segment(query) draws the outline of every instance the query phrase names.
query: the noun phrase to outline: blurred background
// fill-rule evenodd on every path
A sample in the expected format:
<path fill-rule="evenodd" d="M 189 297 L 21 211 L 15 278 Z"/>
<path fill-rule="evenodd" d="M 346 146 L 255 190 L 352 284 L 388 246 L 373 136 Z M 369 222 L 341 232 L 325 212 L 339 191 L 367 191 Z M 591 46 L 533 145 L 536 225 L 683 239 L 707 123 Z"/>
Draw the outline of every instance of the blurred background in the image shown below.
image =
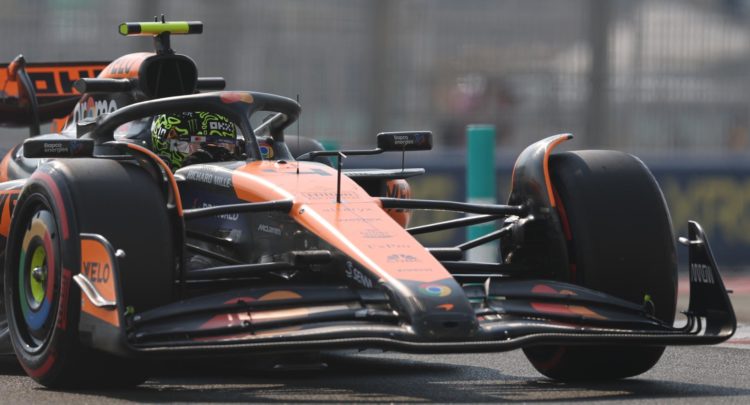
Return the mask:
<path fill-rule="evenodd" d="M 711 238 L 720 264 L 732 269 L 750 266 L 750 0 L 322 0 L 228 1 L 150 0 L 133 1 L 95 0 L 0 0 L 0 61 L 8 61 L 22 52 L 29 62 L 54 61 L 111 60 L 125 53 L 152 49 L 149 38 L 126 38 L 117 34 L 117 25 L 124 21 L 147 21 L 164 12 L 169 20 L 202 20 L 205 25 L 203 35 L 173 37 L 172 48 L 195 59 L 202 76 L 225 76 L 229 88 L 270 92 L 302 99 L 301 134 L 351 147 L 373 146 L 375 133 L 388 130 L 429 129 L 435 133 L 436 151 L 407 157 L 407 163 L 422 166 L 433 174 L 413 181 L 416 197 L 464 199 L 465 131 L 467 123 L 495 125 L 499 199 L 504 201 L 514 157 L 527 145 L 545 136 L 568 131 L 577 135 L 567 148 L 618 148 L 642 157 L 658 178 L 672 211 L 676 232 L 684 233 L 687 219 L 699 219 Z M 400 155 L 363 163 L 350 159 L 346 165 L 400 165 Z M 431 244 L 446 244 L 463 236 L 458 232 L 445 232 L 425 241 Z M 24 130 L 6 130 L 1 142 L 10 144 L 25 137 Z M 441 220 L 447 213 L 423 213 L 416 221 Z"/>
<path fill-rule="evenodd" d="M 410 128 L 432 128 L 441 147 L 463 145 L 463 127 L 469 123 L 489 123 L 497 126 L 499 146 L 516 151 L 543 136 L 563 131 L 576 133 L 578 147 L 602 147 L 673 154 L 695 151 L 718 154 L 745 151 L 750 145 L 750 0 L 511 0 L 393 0 L 201 1 L 1 0 L 0 31 L 0 60 L 6 61 L 23 52 L 29 61 L 78 60 L 110 60 L 124 53 L 152 48 L 149 38 L 125 38 L 116 33 L 118 22 L 149 20 L 161 12 L 171 20 L 202 20 L 205 24 L 204 35 L 173 38 L 173 48 L 194 58 L 203 75 L 224 75 L 230 87 L 263 91 L 301 97 L 304 107 L 303 132 L 356 145 L 368 145 L 377 131 Z"/>

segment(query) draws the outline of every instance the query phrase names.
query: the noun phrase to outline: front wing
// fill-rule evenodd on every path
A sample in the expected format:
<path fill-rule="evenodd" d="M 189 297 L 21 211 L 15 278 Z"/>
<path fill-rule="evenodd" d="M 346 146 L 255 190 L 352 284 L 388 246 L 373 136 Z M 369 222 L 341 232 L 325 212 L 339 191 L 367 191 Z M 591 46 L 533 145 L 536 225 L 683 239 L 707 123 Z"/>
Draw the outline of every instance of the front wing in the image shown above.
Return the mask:
<path fill-rule="evenodd" d="M 137 314 L 124 307 L 117 298 L 119 290 L 116 259 L 111 246 L 100 238 L 90 238 L 86 240 L 100 240 L 104 249 L 108 249 L 112 275 L 110 288 L 100 288 L 75 276 L 84 293 L 80 326 L 82 339 L 93 347 L 121 355 L 221 352 L 231 353 L 286 352 L 348 348 L 366 349 L 371 348 L 420 353 L 481 352 L 502 351 L 537 345 L 629 345 L 648 346 L 716 344 L 731 338 L 737 328 L 734 312 L 705 235 L 697 223 L 690 222 L 688 239 L 680 240 L 690 248 L 690 303 L 682 326 L 666 325 L 650 315 L 653 310 L 648 301 L 640 305 L 572 284 L 546 280 L 517 280 L 489 279 L 484 283 L 463 285 L 464 291 L 474 310 L 473 319 L 453 312 L 447 307 L 439 319 L 406 319 L 394 304 L 394 292 L 387 289 L 356 289 L 340 286 L 303 286 L 283 288 L 256 288 L 240 289 L 178 302 Z M 433 329 L 416 326 L 422 323 L 433 325 Z"/>

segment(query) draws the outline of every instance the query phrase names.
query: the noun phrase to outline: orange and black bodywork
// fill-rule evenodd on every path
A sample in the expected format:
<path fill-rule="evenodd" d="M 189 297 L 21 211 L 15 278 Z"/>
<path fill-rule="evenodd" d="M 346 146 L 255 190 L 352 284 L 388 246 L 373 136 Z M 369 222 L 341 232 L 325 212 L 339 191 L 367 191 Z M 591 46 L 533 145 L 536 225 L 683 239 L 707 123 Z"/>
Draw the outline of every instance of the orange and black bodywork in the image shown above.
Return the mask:
<path fill-rule="evenodd" d="M 729 339 L 737 323 L 705 236 L 696 223 L 690 225 L 691 268 L 702 273 L 691 278 L 691 309 L 686 327 L 676 328 L 654 317 L 652 307 L 563 281 L 570 264 L 563 222 L 550 178 L 550 152 L 570 135 L 560 135 L 541 140 L 522 152 L 514 168 L 511 198 L 506 206 L 412 199 L 406 178 L 423 173 L 423 169 L 341 170 L 340 159 L 350 156 L 429 149 L 432 135 L 424 131 L 381 134 L 376 150 L 316 151 L 293 157 L 284 143 L 284 131 L 300 116 L 300 106 L 288 97 L 245 91 L 200 92 L 224 86 L 221 78 L 200 78 L 190 58 L 166 52 L 127 55 L 104 67 L 94 64 L 80 68 L 75 89 L 82 94 L 68 117 L 39 114 L 43 120 L 68 119 L 61 133 L 31 137 L 0 161 L 0 240 L 15 267 L 24 263 L 12 249 L 26 246 L 14 213 L 32 210 L 29 194 L 36 190 L 63 236 L 60 286 L 55 308 L 62 312 L 50 333 L 73 326 L 82 345 L 121 356 L 216 352 L 294 352 L 346 347 L 391 349 L 412 352 L 454 352 L 499 351 L 539 345 L 628 345 L 711 344 Z M 174 172 L 147 147 L 149 132 L 115 138 L 117 129 L 162 113 L 205 111 L 227 116 L 244 136 L 243 150 L 234 160 L 189 165 Z M 116 235 L 79 231 L 94 211 L 109 212 L 96 204 L 98 182 L 106 182 L 112 174 L 112 190 L 139 204 L 147 188 L 161 218 L 148 229 L 127 229 Z M 426 248 L 413 235 L 498 220 L 504 224 L 495 232 L 454 247 Z M 139 252 L 121 248 L 122 238 L 139 239 L 157 228 L 168 236 L 155 251 L 164 256 L 159 265 L 142 271 L 130 265 Z M 418 209 L 450 210 L 477 215 L 409 228 L 410 211 Z M 501 260 L 495 264 L 465 260 L 465 250 L 501 239 Z M 262 124 L 272 139 L 274 152 L 269 160 L 261 151 L 250 116 L 261 112 L 274 114 Z M 31 259 L 28 276 L 21 271 L 20 281 L 29 279 L 30 305 L 42 305 L 41 268 Z M 38 367 L 26 367 L 31 376 L 43 374 L 56 359 L 48 356 Z M 337 168 L 313 160 L 317 155 L 339 159 Z M 96 220 L 126 221 L 119 212 Z M 18 98 L 17 88 L 4 95 Z"/>
<path fill-rule="evenodd" d="M 87 159 L 112 159 L 143 167 L 164 190 L 164 208 L 171 212 L 177 267 L 161 270 L 174 276 L 175 290 L 165 291 L 164 306 L 134 309 L 118 284 L 127 277 L 119 268 L 117 255 L 105 235 L 81 235 L 81 266 L 73 276 L 83 293 L 79 328 L 92 348 L 123 354 L 168 352 L 300 350 L 340 347 L 375 347 L 420 352 L 486 351 L 503 350 L 537 344 L 560 344 L 572 342 L 635 344 L 682 344 L 719 342 L 732 333 L 731 316 L 707 320 L 711 333 L 696 335 L 693 330 L 672 328 L 649 315 L 648 308 L 573 284 L 553 280 L 553 274 L 566 268 L 565 244 L 550 187 L 547 160 L 552 148 L 570 136 L 562 135 L 538 142 L 522 153 L 514 171 L 510 205 L 485 205 L 405 199 L 404 183 L 394 182 L 400 170 L 370 172 L 369 180 L 380 176 L 389 194 L 371 195 L 356 180 L 367 176 L 353 172 L 352 178 L 323 163 L 296 160 L 280 149 L 275 160 L 263 160 L 256 144 L 247 136 L 245 160 L 191 165 L 172 173 L 154 153 L 136 143 L 113 140 L 113 131 L 125 123 L 164 111 L 189 110 L 217 112 L 231 118 L 244 133 L 253 133 L 248 118 L 255 111 L 280 111 L 271 131 L 281 133 L 300 113 L 296 102 L 279 96 L 248 92 L 217 92 L 156 99 L 132 104 L 102 117 L 92 131 L 70 142 L 88 142 L 94 147 Z M 528 228 L 526 238 L 546 238 L 544 261 L 517 262 L 522 265 L 542 267 L 539 278 L 518 277 L 503 263 L 473 263 L 462 259 L 464 247 L 426 249 L 388 210 L 426 209 L 458 210 L 490 217 L 534 218 L 537 226 Z M 705 244 L 690 249 L 712 270 L 711 278 L 720 281 Z M 38 154 L 38 144 L 51 142 L 47 136 L 26 141 L 27 154 Z M 9 199 L 22 188 L 22 181 L 10 182 Z M 723 286 L 716 282 L 706 295 L 723 295 Z M 458 227 L 479 217 L 454 220 Z M 724 314 L 732 314 L 731 306 L 725 301 Z M 436 231 L 454 224 L 434 224 Z M 696 238 L 705 238 L 696 227 Z M 349 151 L 353 156 L 367 151 Z M 196 265 L 196 256 L 206 260 Z"/>

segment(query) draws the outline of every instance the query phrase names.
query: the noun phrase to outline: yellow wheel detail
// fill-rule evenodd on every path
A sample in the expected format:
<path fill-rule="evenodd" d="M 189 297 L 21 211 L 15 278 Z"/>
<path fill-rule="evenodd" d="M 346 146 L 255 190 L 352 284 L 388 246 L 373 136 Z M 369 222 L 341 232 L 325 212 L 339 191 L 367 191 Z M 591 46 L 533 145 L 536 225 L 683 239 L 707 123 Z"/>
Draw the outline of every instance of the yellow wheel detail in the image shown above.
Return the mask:
<path fill-rule="evenodd" d="M 46 252 L 43 246 L 37 246 L 32 255 L 29 271 L 31 277 L 28 278 L 33 299 L 33 302 L 36 306 L 41 305 L 45 295 L 46 269 L 46 259 L 47 257 Z"/>

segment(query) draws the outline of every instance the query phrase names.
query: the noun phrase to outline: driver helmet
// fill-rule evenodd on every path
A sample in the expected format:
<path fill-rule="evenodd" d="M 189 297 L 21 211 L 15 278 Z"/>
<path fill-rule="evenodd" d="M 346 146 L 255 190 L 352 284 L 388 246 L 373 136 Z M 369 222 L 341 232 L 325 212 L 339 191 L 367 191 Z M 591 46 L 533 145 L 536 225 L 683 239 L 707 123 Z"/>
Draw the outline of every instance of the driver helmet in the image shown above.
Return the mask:
<path fill-rule="evenodd" d="M 151 129 L 152 150 L 158 155 L 170 166 L 173 171 L 189 164 L 212 160 L 228 160 L 227 157 L 235 156 L 237 151 L 237 131 L 235 125 L 226 117 L 220 114 L 204 112 L 181 112 L 183 113 L 157 115 L 152 122 Z M 205 157 L 199 160 L 188 159 L 191 155 L 195 156 L 199 154 Z M 208 160 L 205 156 L 209 156 Z"/>

